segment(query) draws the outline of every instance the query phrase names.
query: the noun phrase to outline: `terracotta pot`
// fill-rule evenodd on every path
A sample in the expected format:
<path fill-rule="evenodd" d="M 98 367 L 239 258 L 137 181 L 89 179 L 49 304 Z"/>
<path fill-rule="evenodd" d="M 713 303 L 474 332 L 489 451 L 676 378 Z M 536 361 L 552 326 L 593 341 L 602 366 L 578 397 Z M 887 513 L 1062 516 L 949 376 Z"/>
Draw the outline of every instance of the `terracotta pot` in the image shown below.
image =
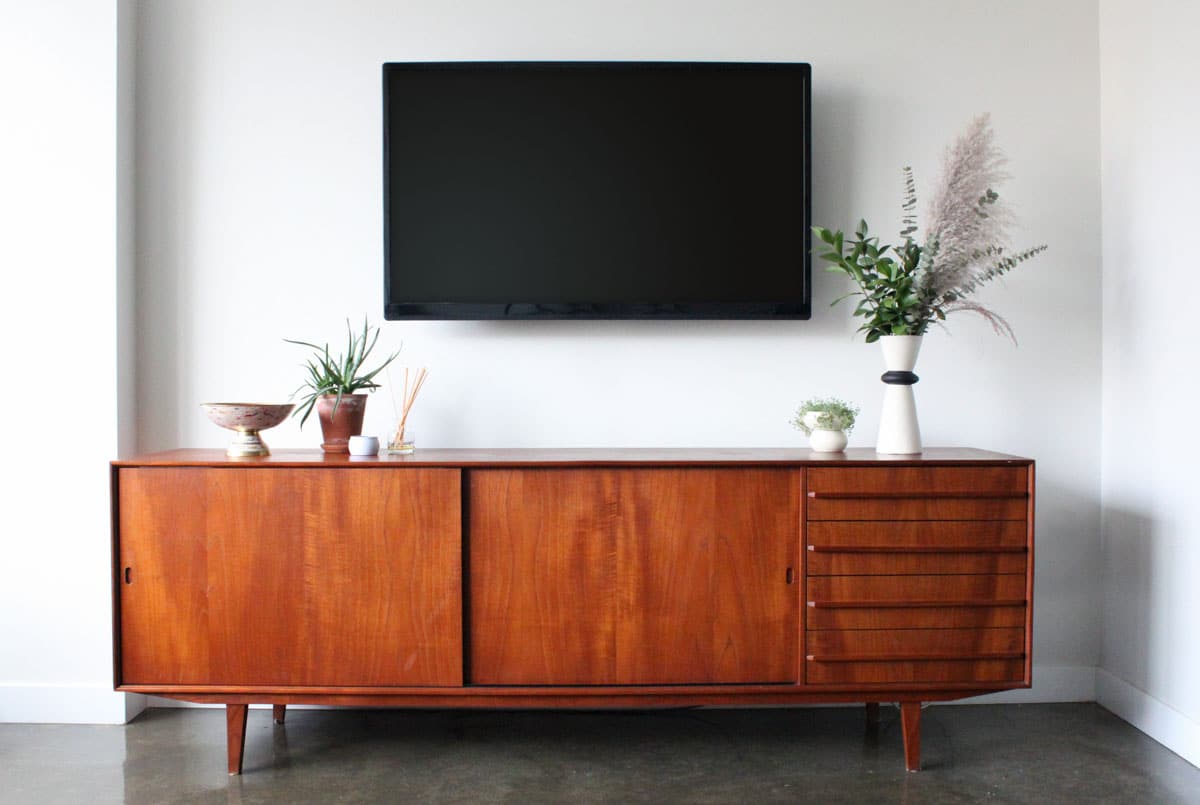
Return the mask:
<path fill-rule="evenodd" d="M 361 435 L 368 394 L 343 395 L 334 414 L 336 395 L 322 396 L 317 403 L 317 409 L 323 436 L 322 450 L 327 453 L 348 453 L 348 443 L 351 436 Z"/>

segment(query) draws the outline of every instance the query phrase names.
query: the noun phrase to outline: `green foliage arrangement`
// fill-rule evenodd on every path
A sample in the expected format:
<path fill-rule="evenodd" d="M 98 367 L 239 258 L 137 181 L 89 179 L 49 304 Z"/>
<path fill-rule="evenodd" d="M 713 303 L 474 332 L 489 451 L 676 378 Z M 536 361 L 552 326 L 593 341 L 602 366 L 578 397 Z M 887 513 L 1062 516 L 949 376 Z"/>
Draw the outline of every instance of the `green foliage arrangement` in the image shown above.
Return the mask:
<path fill-rule="evenodd" d="M 904 167 L 901 245 L 880 244 L 879 238 L 870 236 L 865 219 L 859 222 L 854 239 L 847 239 L 843 232 L 813 226 L 814 235 L 828 248 L 819 256 L 832 264 L 826 270 L 843 274 L 853 280 L 857 289 L 833 301 L 833 305 L 849 297 L 861 297 L 853 313 L 866 319 L 858 331 L 865 332 L 867 343 L 886 335 L 923 335 L 931 323 L 944 321 L 949 313 L 966 310 L 983 316 L 998 334 L 1004 334 L 1015 342 L 1015 334 L 1006 320 L 969 296 L 980 287 L 1047 249 L 1045 244 L 1011 253 L 1006 252 L 1008 229 L 1014 219 L 993 188 L 1006 178 L 1003 154 L 994 143 L 987 114 L 976 119 L 964 135 L 947 151 L 942 180 L 930 208 L 929 223 L 924 240 L 917 241 L 916 188 L 911 168 Z"/>
<path fill-rule="evenodd" d="M 302 413 L 301 428 L 306 422 L 319 398 L 335 394 L 334 413 L 340 405 L 343 396 L 365 390 L 372 391 L 381 386 L 372 379 L 399 355 L 399 351 L 392 353 L 381 365 L 369 372 L 364 372 L 363 367 L 375 346 L 379 336 L 379 328 L 370 327 L 365 318 L 361 334 L 354 333 L 347 318 L 348 339 L 346 351 L 332 359 L 329 345 L 319 346 L 310 342 L 288 339 L 284 341 L 313 349 L 315 353 L 305 364 L 308 376 L 304 383 L 292 394 L 293 398 L 306 390 L 301 403 L 293 412 L 293 417 Z"/>
<path fill-rule="evenodd" d="M 860 408 L 838 398 L 812 398 L 801 404 L 792 421 L 793 426 L 802 431 L 806 436 L 810 436 L 814 429 L 851 432 L 855 424 Z M 806 421 L 806 416 L 814 412 L 815 427 L 810 427 Z"/>

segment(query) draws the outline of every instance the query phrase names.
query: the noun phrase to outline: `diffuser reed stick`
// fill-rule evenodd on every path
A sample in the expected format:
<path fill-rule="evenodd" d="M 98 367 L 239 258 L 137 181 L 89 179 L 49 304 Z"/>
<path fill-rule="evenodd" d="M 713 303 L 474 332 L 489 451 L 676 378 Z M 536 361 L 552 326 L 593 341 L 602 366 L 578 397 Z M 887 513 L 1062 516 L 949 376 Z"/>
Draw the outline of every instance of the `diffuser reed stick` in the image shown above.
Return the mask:
<path fill-rule="evenodd" d="M 418 395 L 428 375 L 428 370 L 423 367 L 412 373 L 406 366 L 400 409 L 397 413 L 398 420 L 395 431 L 390 441 L 389 448 L 406 452 L 411 452 L 412 448 L 405 440 L 405 434 L 407 419 Z M 393 405 L 395 408 L 395 400 L 393 396 Z"/>

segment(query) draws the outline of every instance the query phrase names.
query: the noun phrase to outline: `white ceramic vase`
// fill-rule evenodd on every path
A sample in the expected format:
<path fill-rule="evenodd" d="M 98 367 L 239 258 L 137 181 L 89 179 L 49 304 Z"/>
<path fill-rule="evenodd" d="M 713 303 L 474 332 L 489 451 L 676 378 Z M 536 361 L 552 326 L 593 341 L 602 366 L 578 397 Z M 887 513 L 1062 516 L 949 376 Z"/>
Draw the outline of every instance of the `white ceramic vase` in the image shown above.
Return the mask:
<path fill-rule="evenodd" d="M 882 350 L 886 370 L 881 379 L 885 385 L 885 390 L 876 449 L 879 454 L 918 454 L 923 451 L 912 386 L 919 380 L 913 372 L 923 336 L 884 336 L 879 339 Z"/>

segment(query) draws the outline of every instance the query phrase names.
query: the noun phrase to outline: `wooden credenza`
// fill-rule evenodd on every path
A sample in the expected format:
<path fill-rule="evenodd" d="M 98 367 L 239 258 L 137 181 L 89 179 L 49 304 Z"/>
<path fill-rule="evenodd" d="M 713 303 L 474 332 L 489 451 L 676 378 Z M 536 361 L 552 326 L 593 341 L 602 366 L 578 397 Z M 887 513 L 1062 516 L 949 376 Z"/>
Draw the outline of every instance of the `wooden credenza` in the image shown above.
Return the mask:
<path fill-rule="evenodd" d="M 921 457 L 893 457 L 856 449 L 831 457 L 802 450 L 424 450 L 407 457 L 329 457 L 315 451 L 283 451 L 264 459 L 227 459 L 220 450 L 177 450 L 112 463 L 115 689 L 227 705 L 229 773 L 241 771 L 247 704 L 272 703 L 279 722 L 288 703 L 417 707 L 633 707 L 866 702 L 868 718 L 877 718 L 879 701 L 900 702 L 907 768 L 918 769 L 920 703 L 1030 686 L 1032 602 L 1034 465 L 1027 459 L 968 449 L 929 449 Z"/>

